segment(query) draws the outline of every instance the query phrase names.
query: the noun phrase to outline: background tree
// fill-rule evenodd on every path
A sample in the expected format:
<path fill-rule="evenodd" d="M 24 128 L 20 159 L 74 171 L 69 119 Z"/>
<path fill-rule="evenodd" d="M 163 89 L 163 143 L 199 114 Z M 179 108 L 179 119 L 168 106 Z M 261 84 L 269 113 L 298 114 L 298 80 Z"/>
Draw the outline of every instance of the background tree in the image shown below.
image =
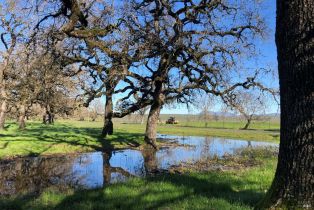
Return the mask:
<path fill-rule="evenodd" d="M 145 107 L 143 108 L 138 111 L 138 115 L 140 116 L 140 123 L 143 124 L 145 119 L 145 116 L 149 108 L 150 107 Z"/>
<path fill-rule="evenodd" d="M 37 69 L 32 70 L 37 70 L 37 77 L 39 77 L 41 83 L 36 86 L 40 88 L 37 97 L 37 102 L 42 106 L 44 110 L 43 117 L 44 118 L 43 123 L 48 124 L 52 124 L 54 121 L 54 116 L 57 114 L 62 114 L 64 113 L 69 115 L 76 105 L 74 100 L 75 96 L 75 86 L 74 82 L 68 77 L 63 74 L 62 67 L 56 60 L 53 56 L 47 54 L 43 56 L 40 56 L 37 62 Z"/>
<path fill-rule="evenodd" d="M 202 120 L 206 122 L 206 126 L 207 125 L 207 121 L 211 120 L 213 116 L 212 115 L 211 110 L 213 107 L 214 103 L 214 99 L 210 95 L 204 94 L 200 94 L 200 95 L 195 102 L 196 107 L 200 110 L 199 117 Z"/>
<path fill-rule="evenodd" d="M 247 122 L 243 128 L 241 128 L 245 130 L 248 129 L 250 125 L 253 120 L 258 120 L 260 115 L 264 114 L 266 110 L 266 99 L 261 93 L 252 91 L 248 92 L 249 91 L 243 92 L 245 91 L 239 91 L 236 94 L 235 98 L 230 99 L 230 98 L 226 99 L 225 101 L 230 108 L 237 111 L 239 113 L 244 117 Z"/>
<path fill-rule="evenodd" d="M 38 88 L 36 87 L 37 83 L 37 78 L 35 78 L 32 71 L 33 71 L 32 64 L 34 63 L 29 59 L 29 55 L 30 51 L 24 46 L 18 47 L 16 55 L 11 57 L 14 61 L 11 72 L 11 79 L 10 84 L 8 89 L 9 101 L 9 106 L 15 107 L 16 112 L 18 120 L 19 129 L 25 129 L 26 126 L 25 119 L 33 104 L 36 101 L 38 92 L 37 93 Z"/>
<path fill-rule="evenodd" d="M 55 38 L 48 33 L 38 33 L 36 39 L 34 39 L 33 49 L 30 49 L 30 54 L 27 58 L 28 68 L 31 69 L 28 77 L 32 87 L 33 93 L 36 97 L 35 103 L 40 104 L 43 109 L 44 113 L 42 113 L 43 124 L 52 124 L 54 121 L 54 116 L 57 114 L 64 115 L 62 114 L 70 115 L 76 106 L 75 97 L 77 93 L 77 82 L 65 73 L 63 67 L 63 62 L 62 58 L 55 47 Z M 65 69 L 71 71 L 73 70 Z"/>
<path fill-rule="evenodd" d="M 262 203 L 258 208 L 289 208 L 294 209 L 301 208 L 314 209 L 314 154 L 314 82 L 314 76 L 313 72 L 314 66 L 314 38 L 313 34 L 314 28 L 314 2 L 310 0 L 277 0 L 276 40 L 278 56 L 279 84 L 280 83 L 281 126 L 279 155 L 277 168 L 274 180 L 271 187 Z"/>
<path fill-rule="evenodd" d="M 92 121 L 96 121 L 97 117 L 99 116 L 97 115 L 101 115 L 103 116 L 105 111 L 104 108 L 105 108 L 100 98 L 96 98 L 98 99 L 94 99 L 93 103 L 91 103 L 90 110 L 91 114 L 90 112 L 91 119 Z"/>
<path fill-rule="evenodd" d="M 0 130 L 4 129 L 5 123 L 5 116 L 7 111 L 8 101 L 8 92 L 7 85 L 8 85 L 7 81 L 9 77 L 8 73 L 13 61 L 11 59 L 14 53 L 15 49 L 23 34 L 24 28 L 22 18 L 15 14 L 14 11 L 17 10 L 17 2 L 13 1 L 7 1 L 0 5 L 0 30 L 1 44 L 2 44 L 0 52 L 0 61 L 1 65 L 0 70 Z"/>
<path fill-rule="evenodd" d="M 84 105 L 88 106 L 95 98 L 104 97 L 105 99 L 104 126 L 102 132 L 103 136 L 112 134 L 113 130 L 113 125 L 112 121 L 113 113 L 113 95 L 115 94 L 118 84 L 123 77 L 128 74 L 128 69 L 132 64 L 133 60 L 138 56 L 138 52 L 131 51 L 133 43 L 128 41 L 127 31 L 123 27 L 120 20 L 123 13 L 119 9 L 105 1 L 87 1 L 79 2 L 75 0 L 73 1 L 63 1 L 60 10 L 53 15 L 51 14 L 46 15 L 42 20 L 51 16 L 55 17 L 63 14 L 67 21 L 62 25 L 60 30 L 67 35 L 63 40 L 63 44 L 62 48 L 67 47 L 62 55 L 66 65 L 75 63 L 80 65 L 79 73 L 84 72 L 89 76 L 81 85 L 83 90 L 82 96 L 86 99 Z M 76 76 L 78 72 L 69 72 L 70 75 Z M 71 15 L 66 15 L 68 11 Z"/>

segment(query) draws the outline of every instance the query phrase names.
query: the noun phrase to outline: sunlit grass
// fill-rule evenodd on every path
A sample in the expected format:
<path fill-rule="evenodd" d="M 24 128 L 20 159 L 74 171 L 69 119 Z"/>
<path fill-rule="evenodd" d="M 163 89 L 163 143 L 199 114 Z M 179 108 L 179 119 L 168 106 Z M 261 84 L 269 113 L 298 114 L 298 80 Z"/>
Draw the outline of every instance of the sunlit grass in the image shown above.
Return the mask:
<path fill-rule="evenodd" d="M 191 127 L 210 128 L 216 128 L 235 129 L 239 129 L 243 128 L 246 123 L 246 121 L 223 121 L 219 120 L 221 121 L 193 121 L 187 122 L 189 121 L 184 121 L 179 123 L 179 126 Z M 266 122 L 260 121 L 253 121 L 250 125 L 248 129 L 251 130 L 279 130 L 280 126 L 279 122 L 273 121 L 264 121 Z"/>
<path fill-rule="evenodd" d="M 44 125 L 39 122 L 28 122 L 26 129 L 22 131 L 18 130 L 16 123 L 12 122 L 8 124 L 7 130 L 0 132 L 0 158 L 19 155 L 34 155 L 58 153 L 67 153 L 93 151 L 97 150 L 136 147 L 144 143 L 145 124 L 129 124 L 115 123 L 114 135 L 108 137 L 104 140 L 100 135 L 103 123 L 100 121 L 95 122 L 66 120 L 61 120 L 52 125 Z M 279 141 L 279 131 L 269 131 L 260 129 L 254 130 L 248 130 L 196 127 L 191 126 L 187 127 L 183 125 L 168 125 L 162 124 L 158 126 L 158 133 L 187 136 L 211 136 L 227 138 L 268 141 Z"/>
<path fill-rule="evenodd" d="M 247 140 L 268 141 L 274 141 L 279 142 L 279 131 L 257 129 L 255 130 L 247 130 L 235 129 L 213 128 L 197 127 L 191 126 L 187 127 L 183 125 L 179 124 L 180 125 L 174 125 L 160 124 L 158 127 L 158 133 L 165 134 L 169 134 L 185 136 L 210 136 L 226 138 L 243 139 Z M 116 127 L 126 132 L 144 133 L 145 129 L 145 125 L 137 124 L 117 124 Z"/>

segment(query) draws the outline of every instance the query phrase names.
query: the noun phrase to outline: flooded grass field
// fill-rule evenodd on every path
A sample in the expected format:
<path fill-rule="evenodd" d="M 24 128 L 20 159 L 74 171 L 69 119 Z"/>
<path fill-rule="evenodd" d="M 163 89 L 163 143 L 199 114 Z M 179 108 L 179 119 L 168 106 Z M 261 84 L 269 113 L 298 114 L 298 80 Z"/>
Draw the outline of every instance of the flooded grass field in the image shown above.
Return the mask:
<path fill-rule="evenodd" d="M 66 155 L 55 155 L 32 157 L 9 159 L 4 159 L 0 161 L 0 194 L 5 196 L 28 193 L 36 194 L 47 188 L 52 186 L 61 191 L 69 188 L 80 189 L 95 189 L 102 188 L 111 183 L 125 181 L 130 177 L 142 177 L 162 172 L 166 172 L 171 168 L 184 164 L 193 164 L 202 160 L 221 159 L 237 154 L 241 150 L 248 148 L 268 148 L 279 147 L 276 143 L 217 138 L 211 137 L 185 137 L 165 135 L 159 135 L 159 141 L 169 143 L 174 143 L 167 146 L 161 147 L 159 151 L 149 150 L 139 150 L 127 149 L 103 153 L 101 152 L 96 152 Z"/>

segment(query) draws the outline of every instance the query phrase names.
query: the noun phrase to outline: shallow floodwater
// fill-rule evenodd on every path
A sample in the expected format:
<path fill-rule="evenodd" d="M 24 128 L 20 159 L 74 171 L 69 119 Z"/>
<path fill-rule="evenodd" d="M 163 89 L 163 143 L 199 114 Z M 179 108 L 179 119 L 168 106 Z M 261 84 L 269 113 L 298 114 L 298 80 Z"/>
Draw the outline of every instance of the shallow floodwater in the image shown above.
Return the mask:
<path fill-rule="evenodd" d="M 48 187 L 53 186 L 61 190 L 68 187 L 89 189 L 100 188 L 107 184 L 126 180 L 128 177 L 139 176 L 144 176 L 149 173 L 159 170 L 166 169 L 181 162 L 194 162 L 203 158 L 222 157 L 227 154 L 235 154 L 239 149 L 247 147 L 266 146 L 278 146 L 278 144 L 263 142 L 207 137 L 184 137 L 165 135 L 158 135 L 160 141 L 166 141 L 178 143 L 180 146 L 172 147 L 165 147 L 156 152 L 149 150 L 141 151 L 129 149 L 105 153 L 97 152 L 69 155 L 42 156 L 0 160 L 0 195 L 9 195 L 21 193 L 37 193 Z"/>

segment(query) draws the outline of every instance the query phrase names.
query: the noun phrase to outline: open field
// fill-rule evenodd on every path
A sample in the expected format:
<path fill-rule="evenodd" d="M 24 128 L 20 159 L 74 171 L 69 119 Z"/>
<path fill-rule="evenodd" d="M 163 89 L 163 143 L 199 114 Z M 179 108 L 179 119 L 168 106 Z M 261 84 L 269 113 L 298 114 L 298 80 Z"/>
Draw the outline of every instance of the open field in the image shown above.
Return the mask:
<path fill-rule="evenodd" d="M 122 183 L 110 184 L 102 189 L 90 190 L 80 190 L 66 189 L 60 191 L 53 187 L 45 189 L 37 195 L 18 195 L 0 198 L 0 209 L 7 210 L 14 210 L 69 209 L 85 210 L 110 209 L 242 209 L 252 209 L 263 198 L 273 179 L 277 159 L 273 156 L 261 156 L 257 155 L 258 165 L 223 171 L 212 170 L 208 171 L 199 171 L 189 167 L 187 171 L 171 173 L 163 173 L 155 176 L 143 178 L 134 178 Z M 7 130 L 0 133 L 0 158 L 16 156 L 31 155 L 35 156 L 45 154 L 82 152 L 98 150 L 107 150 L 135 147 L 139 147 L 144 141 L 145 124 L 138 124 L 115 122 L 115 129 L 114 134 L 105 140 L 100 137 L 102 121 L 91 122 L 85 121 L 61 120 L 52 125 L 44 125 L 39 122 L 28 122 L 27 129 L 22 131 L 18 130 L 17 126 L 14 122 L 9 123 Z M 211 127 L 202 127 L 202 123 L 170 125 L 160 124 L 158 128 L 158 133 L 177 135 L 215 136 L 228 138 L 269 141 L 278 142 L 279 138 L 278 124 L 272 125 L 271 129 L 266 129 L 267 125 L 261 124 L 250 130 L 241 130 L 237 128 L 232 129 L 230 125 L 240 127 L 242 122 L 224 122 L 230 128 L 223 128 L 215 122 L 211 122 Z"/>
<path fill-rule="evenodd" d="M 164 174 L 153 177 L 143 178 L 145 179 L 134 178 L 126 182 L 109 185 L 103 189 L 93 190 L 82 190 L 78 191 L 66 190 L 63 192 L 59 192 L 54 189 L 47 189 L 37 196 L 15 196 L 8 198 L 0 197 L 0 209 L 11 210 L 19 209 L 24 210 L 32 209 L 33 210 L 50 209 L 59 210 L 74 209 L 78 210 L 123 209 L 217 209 L 221 210 L 228 209 L 252 209 L 264 196 L 271 183 L 275 171 L 276 159 L 272 156 L 258 158 L 262 164 L 251 168 L 243 168 L 238 170 L 224 171 L 214 171 L 204 172 L 192 171 L 179 174 Z"/>
<path fill-rule="evenodd" d="M 58 153 L 66 153 L 81 152 L 107 149 L 111 150 L 132 147 L 137 147 L 143 143 L 145 126 L 140 124 L 124 124 L 118 122 L 114 124 L 115 128 L 114 135 L 110 136 L 105 140 L 100 137 L 102 122 L 72 121 L 59 121 L 52 125 L 44 125 L 39 122 L 28 122 L 26 130 L 19 131 L 15 123 L 10 123 L 6 131 L 0 131 L 0 158 L 19 155 L 34 155 Z M 269 141 L 273 141 L 278 142 L 279 138 L 278 124 L 272 125 L 271 129 L 262 129 L 264 125 L 258 125 L 262 128 L 251 129 L 253 130 L 226 129 L 219 127 L 219 124 L 212 124 L 214 128 L 197 126 L 196 124 L 189 126 L 183 124 L 173 125 L 160 124 L 158 128 L 158 132 L 164 134 L 180 135 L 185 136 L 211 136 L 228 138 L 254 140 Z M 240 122 L 236 127 L 240 127 Z M 226 123 L 228 125 L 232 123 Z"/>
<path fill-rule="evenodd" d="M 179 121 L 179 126 L 192 127 L 222 128 L 237 129 L 243 128 L 246 123 L 246 121 L 240 117 L 224 117 L 220 116 L 217 121 L 213 119 L 206 121 L 204 121 L 201 116 L 197 115 L 179 114 L 160 114 L 160 120 L 164 123 L 170 117 L 175 117 L 175 119 Z M 276 130 L 280 129 L 279 116 L 275 116 L 259 121 L 252 121 L 252 122 L 249 128 L 252 129 Z M 121 119 L 115 118 L 114 121 L 118 123 L 140 123 L 140 116 L 134 114 Z M 145 115 L 144 119 L 147 119 L 147 115 Z"/>

